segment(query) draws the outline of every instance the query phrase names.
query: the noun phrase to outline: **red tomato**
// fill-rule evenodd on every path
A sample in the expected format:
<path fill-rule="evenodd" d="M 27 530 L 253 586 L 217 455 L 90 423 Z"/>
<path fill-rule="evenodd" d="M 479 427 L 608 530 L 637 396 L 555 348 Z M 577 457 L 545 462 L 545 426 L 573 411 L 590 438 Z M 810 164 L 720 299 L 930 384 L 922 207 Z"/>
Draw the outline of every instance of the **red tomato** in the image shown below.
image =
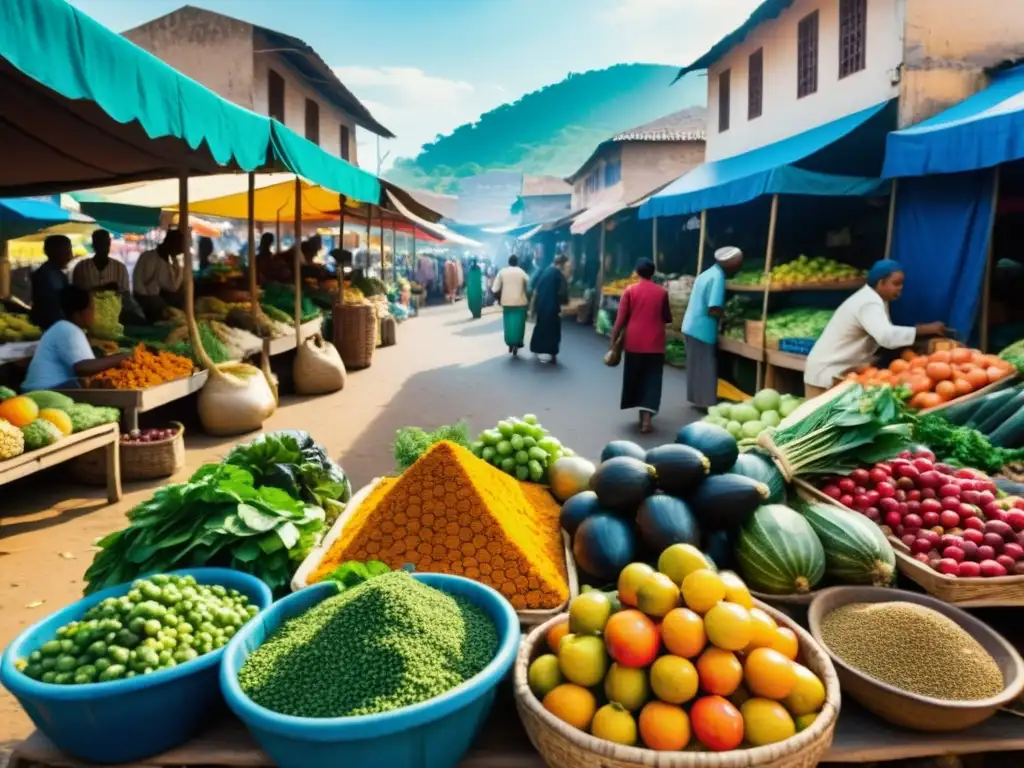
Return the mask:
<path fill-rule="evenodd" d="M 644 614 L 637 610 L 627 610 L 612 614 L 603 631 L 606 648 L 612 659 L 626 667 L 635 668 L 644 668 L 653 663 L 657 656 L 660 645 L 660 634 L 656 625 Z"/>
<path fill-rule="evenodd" d="M 712 751 L 726 751 L 738 748 L 744 739 L 744 720 L 738 709 L 725 698 L 718 696 L 706 696 L 693 704 L 690 714 L 692 731 L 699 741 Z"/>

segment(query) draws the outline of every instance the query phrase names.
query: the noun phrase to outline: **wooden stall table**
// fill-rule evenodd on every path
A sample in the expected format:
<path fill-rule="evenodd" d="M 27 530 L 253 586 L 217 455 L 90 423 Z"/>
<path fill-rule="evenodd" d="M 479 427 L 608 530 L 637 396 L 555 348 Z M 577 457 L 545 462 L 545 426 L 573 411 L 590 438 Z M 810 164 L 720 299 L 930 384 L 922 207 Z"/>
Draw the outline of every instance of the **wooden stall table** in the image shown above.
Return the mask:
<path fill-rule="evenodd" d="M 263 345 L 267 355 L 272 357 L 296 349 L 297 345 L 295 333 L 292 331 L 276 338 L 264 340 Z M 300 325 L 300 336 L 303 341 L 322 332 L 323 317 L 321 316 Z"/>
<path fill-rule="evenodd" d="M 66 389 L 58 390 L 77 401 L 99 406 L 115 407 L 122 410 L 122 429 L 129 433 L 138 429 L 138 415 L 165 405 L 188 396 L 201 390 L 208 378 L 210 372 L 203 370 L 194 374 L 144 389 L 130 390 L 108 389 Z"/>
<path fill-rule="evenodd" d="M 108 502 L 112 504 L 120 500 L 122 492 L 119 457 L 120 431 L 117 424 L 105 424 L 66 437 L 52 445 L 0 462 L 0 486 L 101 448 L 105 449 L 106 454 Z"/>

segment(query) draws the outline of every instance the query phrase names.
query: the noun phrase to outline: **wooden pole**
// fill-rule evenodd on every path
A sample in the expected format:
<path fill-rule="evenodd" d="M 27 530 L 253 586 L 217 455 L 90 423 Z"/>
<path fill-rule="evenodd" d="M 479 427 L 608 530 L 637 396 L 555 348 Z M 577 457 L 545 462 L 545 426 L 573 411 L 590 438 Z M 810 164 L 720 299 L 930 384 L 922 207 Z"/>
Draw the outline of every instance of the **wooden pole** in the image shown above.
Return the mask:
<path fill-rule="evenodd" d="M 887 236 L 885 248 L 885 259 L 891 258 L 897 195 L 899 179 L 893 179 L 888 216 L 887 231 Z"/>
<path fill-rule="evenodd" d="M 248 278 L 250 292 L 251 312 L 254 317 L 258 317 L 260 312 L 258 286 L 256 262 L 256 246 L 254 213 L 255 195 L 255 177 L 253 173 L 248 173 L 248 193 L 247 197 L 248 209 L 248 219 L 247 223 L 249 258 Z"/>
<path fill-rule="evenodd" d="M 397 286 L 398 272 L 398 259 L 396 243 L 396 228 L 393 221 L 391 230 L 392 234 L 392 261 L 393 281 Z"/>
<path fill-rule="evenodd" d="M 697 275 L 701 275 L 705 244 L 707 224 L 707 211 L 705 210 L 701 212 L 698 251 L 697 269 L 696 270 Z"/>
<path fill-rule="evenodd" d="M 281 230 L 280 211 L 278 211 L 276 219 L 275 238 L 275 244 L 279 252 L 282 248 L 281 237 Z"/>
<path fill-rule="evenodd" d="M 301 337 L 302 299 L 302 284 L 301 269 L 303 258 L 301 251 L 302 223 L 302 182 L 297 175 L 295 181 L 294 240 L 294 276 L 295 298 L 294 302 L 296 343 L 297 348 L 302 341 Z"/>
<path fill-rule="evenodd" d="M 658 217 L 652 217 L 652 261 L 657 271 L 658 265 Z"/>
<path fill-rule="evenodd" d="M 994 234 L 1001 183 L 1001 171 L 1000 166 L 995 166 L 993 174 L 993 186 L 990 217 L 988 232 L 988 244 L 984 277 L 981 307 L 980 345 L 983 352 L 988 352 L 989 346 L 989 327 L 991 280 L 992 265 L 994 253 Z"/>
<path fill-rule="evenodd" d="M 339 193 L 339 256 L 340 262 L 337 266 L 338 272 L 340 304 L 344 304 L 344 271 L 343 256 L 341 252 L 345 250 L 344 241 L 345 211 L 345 196 Z"/>
<path fill-rule="evenodd" d="M 371 258 L 372 254 L 371 245 L 372 234 L 371 236 L 373 205 L 368 203 L 367 216 L 367 230 L 366 234 L 367 238 L 367 252 L 366 257 L 367 271 L 369 271 L 372 265 Z"/>
<path fill-rule="evenodd" d="M 773 261 L 779 199 L 779 194 L 774 194 L 772 200 L 765 263 L 764 287 L 762 307 L 762 341 L 760 357 L 757 368 L 757 390 L 762 388 L 762 376 L 764 364 L 767 335 L 766 330 L 766 322 L 771 286 L 771 273 Z"/>
<path fill-rule="evenodd" d="M 603 292 L 605 261 L 605 254 L 604 256 L 606 238 L 605 227 L 603 220 L 598 226 L 600 227 L 598 251 L 599 265 L 597 280 L 597 287 L 596 308 L 594 320 L 596 324 L 603 302 Z"/>

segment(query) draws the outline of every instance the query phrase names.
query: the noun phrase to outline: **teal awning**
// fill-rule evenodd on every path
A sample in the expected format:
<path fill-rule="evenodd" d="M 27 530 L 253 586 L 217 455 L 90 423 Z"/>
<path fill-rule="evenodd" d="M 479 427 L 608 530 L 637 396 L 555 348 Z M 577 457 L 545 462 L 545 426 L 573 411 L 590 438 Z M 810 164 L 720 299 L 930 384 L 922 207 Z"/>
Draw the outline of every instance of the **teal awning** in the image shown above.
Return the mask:
<path fill-rule="evenodd" d="M 63 0 L 1 0 L 0 5 L 0 102 L 3 106 L 0 141 L 4 156 L 0 184 L 0 196 L 25 196 L 170 177 L 242 171 L 290 170 L 360 201 L 377 202 L 381 190 L 375 178 L 320 149 L 267 118 L 233 104 L 87 16 Z"/>

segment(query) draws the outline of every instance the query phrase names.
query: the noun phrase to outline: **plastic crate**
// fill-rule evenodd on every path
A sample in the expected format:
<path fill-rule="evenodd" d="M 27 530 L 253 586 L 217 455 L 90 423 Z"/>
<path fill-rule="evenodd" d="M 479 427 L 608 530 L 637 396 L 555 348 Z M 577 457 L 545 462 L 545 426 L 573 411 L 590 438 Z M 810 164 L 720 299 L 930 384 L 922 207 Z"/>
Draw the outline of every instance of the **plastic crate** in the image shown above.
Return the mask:
<path fill-rule="evenodd" d="M 808 355 L 816 342 L 816 339 L 810 338 L 784 338 L 779 341 L 779 350 L 786 353 L 801 355 Z"/>

